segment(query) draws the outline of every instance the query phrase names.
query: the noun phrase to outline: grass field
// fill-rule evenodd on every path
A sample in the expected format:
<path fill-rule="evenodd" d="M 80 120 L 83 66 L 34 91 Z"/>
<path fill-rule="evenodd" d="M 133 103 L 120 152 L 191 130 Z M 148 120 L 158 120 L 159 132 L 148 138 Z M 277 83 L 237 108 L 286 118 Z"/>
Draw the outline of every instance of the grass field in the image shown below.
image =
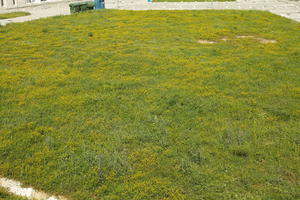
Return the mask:
<path fill-rule="evenodd" d="M 300 126 L 299 121 L 300 109 L 300 24 L 266 12 L 250 11 L 131 11 L 104 10 L 9 25 L 0 28 L 0 176 L 12 178 L 49 193 L 63 195 L 75 200 L 203 200 L 232 200 L 253 199 L 292 200 L 300 198 Z M 277 41 L 277 43 L 261 44 L 255 37 Z M 200 44 L 198 40 L 214 40 L 215 44 Z M 236 36 L 254 36 L 244 38 Z"/>
<path fill-rule="evenodd" d="M 6 19 L 19 17 L 23 16 L 27 16 L 31 14 L 27 12 L 11 12 L 13 13 L 8 13 L 0 14 L 0 19 Z"/>

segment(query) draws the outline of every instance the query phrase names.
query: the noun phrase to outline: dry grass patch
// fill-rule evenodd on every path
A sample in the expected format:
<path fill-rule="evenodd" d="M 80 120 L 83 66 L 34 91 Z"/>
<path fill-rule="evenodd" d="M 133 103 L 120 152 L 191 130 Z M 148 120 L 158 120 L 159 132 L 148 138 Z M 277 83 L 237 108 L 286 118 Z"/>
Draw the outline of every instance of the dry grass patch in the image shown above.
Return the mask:
<path fill-rule="evenodd" d="M 277 43 L 277 41 L 275 40 L 268 39 L 260 37 L 253 36 L 249 35 L 248 36 L 246 35 L 239 35 L 234 38 L 224 37 L 221 39 L 222 41 L 226 42 L 230 40 L 237 39 L 251 39 L 255 40 L 260 43 L 265 44 L 273 43 Z M 208 40 L 198 40 L 197 43 L 202 44 L 213 44 L 217 43 L 216 41 Z"/>
<path fill-rule="evenodd" d="M 197 43 L 204 44 L 215 44 L 216 42 L 215 41 L 205 40 L 198 40 Z"/>
<path fill-rule="evenodd" d="M 236 38 L 241 39 L 252 39 L 256 40 L 261 43 L 265 44 L 272 43 L 277 43 L 277 42 L 276 40 L 272 40 L 258 37 L 254 36 L 246 36 L 240 35 L 242 36 L 236 36 Z"/>
<path fill-rule="evenodd" d="M 239 39 L 252 39 L 257 41 L 263 44 L 276 43 L 278 42 L 275 40 L 268 39 L 254 36 L 248 35 L 250 36 L 243 35 L 239 35 L 234 38 Z M 226 42 L 230 40 L 234 40 L 231 38 L 227 37 L 223 37 L 221 40 Z"/>

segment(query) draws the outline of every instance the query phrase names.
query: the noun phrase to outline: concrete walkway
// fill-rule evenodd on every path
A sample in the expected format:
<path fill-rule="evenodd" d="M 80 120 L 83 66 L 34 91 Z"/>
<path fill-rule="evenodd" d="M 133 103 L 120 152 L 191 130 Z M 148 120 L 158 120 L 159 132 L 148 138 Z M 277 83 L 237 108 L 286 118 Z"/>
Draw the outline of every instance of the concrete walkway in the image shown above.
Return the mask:
<path fill-rule="evenodd" d="M 248 10 L 260 10 L 269 11 L 275 14 L 300 22 L 300 1 L 280 0 L 238 0 L 234 2 L 175 2 L 149 3 L 145 0 L 105 0 L 105 4 L 106 8 L 111 9 L 139 10 L 196 10 L 219 9 L 225 9 Z M 1 9 L 0 13 L 8 12 L 23 11 L 30 12 L 31 16 L 27 16 L 9 19 L 0 20 L 0 24 L 3 25 L 14 22 L 21 22 L 28 21 L 40 18 L 53 16 L 60 15 L 66 15 L 70 14 L 69 8 L 68 4 L 75 1 L 70 0 L 68 1 L 56 2 L 21 8 L 7 9 Z"/>
<path fill-rule="evenodd" d="M 69 15 L 70 11 L 69 4 L 75 0 L 65 0 L 64 1 L 60 1 L 48 3 L 43 3 L 31 6 L 30 6 L 19 8 L 2 9 L 0 10 L 0 14 L 3 13 L 13 12 L 22 11 L 31 13 L 31 15 L 22 17 L 13 18 L 0 20 L 0 25 L 5 25 L 9 23 L 15 23 L 29 21 L 37 19 L 42 18 L 60 15 Z"/>

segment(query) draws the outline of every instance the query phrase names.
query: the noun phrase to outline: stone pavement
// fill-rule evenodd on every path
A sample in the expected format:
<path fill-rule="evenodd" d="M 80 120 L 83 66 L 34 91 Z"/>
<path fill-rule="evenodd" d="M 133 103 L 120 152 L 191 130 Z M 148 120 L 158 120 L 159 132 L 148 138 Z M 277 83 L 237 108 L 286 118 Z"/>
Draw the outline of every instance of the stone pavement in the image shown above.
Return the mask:
<path fill-rule="evenodd" d="M 239 0 L 232 2 L 170 2 L 148 3 L 147 0 L 105 0 L 105 4 L 106 8 L 111 9 L 139 10 L 196 10 L 219 9 L 226 9 L 249 10 L 261 10 L 268 11 L 281 16 L 300 22 L 300 1 L 280 0 Z M 30 16 L 27 16 L 9 19 L 0 20 L 0 24 L 3 25 L 13 22 L 21 22 L 28 21 L 40 18 L 53 16 L 60 15 L 66 15 L 70 14 L 68 3 L 75 1 L 69 0 L 66 1 L 49 3 L 21 8 L 8 9 L 6 10 L 1 9 L 0 13 L 7 12 L 24 11 L 32 13 Z"/>

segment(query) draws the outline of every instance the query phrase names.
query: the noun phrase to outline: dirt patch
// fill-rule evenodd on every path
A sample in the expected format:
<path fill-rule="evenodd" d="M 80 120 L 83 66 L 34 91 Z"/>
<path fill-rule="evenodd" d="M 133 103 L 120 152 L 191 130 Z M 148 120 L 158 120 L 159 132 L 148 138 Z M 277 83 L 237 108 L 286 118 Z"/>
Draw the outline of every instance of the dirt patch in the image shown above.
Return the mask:
<path fill-rule="evenodd" d="M 215 41 L 205 40 L 198 40 L 197 43 L 204 44 L 215 44 L 216 42 Z"/>
<path fill-rule="evenodd" d="M 224 37 L 220 40 L 227 42 L 225 41 L 229 41 L 231 39 L 227 37 Z"/>
<path fill-rule="evenodd" d="M 26 188 L 21 186 L 23 185 L 19 182 L 14 180 L 3 178 L 0 177 L 0 187 L 2 187 L 6 189 L 9 192 L 15 195 L 25 197 L 29 199 L 44 200 L 67 200 L 66 198 L 59 196 L 60 197 L 52 196 L 50 195 L 41 191 L 38 191 L 32 188 Z"/>
<path fill-rule="evenodd" d="M 275 40 L 267 39 L 259 37 L 253 36 L 240 35 L 235 37 L 237 39 L 252 39 L 258 41 L 259 43 L 266 44 L 273 43 L 277 43 L 277 41 Z M 225 38 L 224 36 L 221 40 L 226 42 L 230 40 L 232 40 L 235 38 L 230 38 L 225 36 Z"/>
<path fill-rule="evenodd" d="M 250 39 L 248 38 L 256 40 L 261 43 L 264 44 L 273 43 L 277 43 L 277 42 L 276 40 L 272 40 L 258 37 L 254 36 L 246 36 L 240 35 L 242 36 L 236 36 L 236 38 L 241 39 Z"/>
<path fill-rule="evenodd" d="M 277 43 L 277 41 L 275 40 L 266 39 L 262 38 L 258 38 L 259 42 L 264 44 L 271 43 Z"/>

